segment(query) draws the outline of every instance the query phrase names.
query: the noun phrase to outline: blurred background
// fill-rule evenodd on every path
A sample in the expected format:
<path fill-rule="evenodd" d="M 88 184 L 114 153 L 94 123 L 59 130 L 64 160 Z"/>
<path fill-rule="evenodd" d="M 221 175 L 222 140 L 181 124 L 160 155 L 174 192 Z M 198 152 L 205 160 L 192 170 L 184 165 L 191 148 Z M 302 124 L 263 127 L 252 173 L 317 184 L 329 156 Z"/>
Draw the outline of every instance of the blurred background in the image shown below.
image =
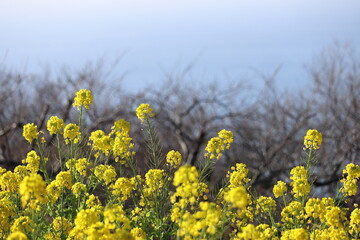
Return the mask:
<path fill-rule="evenodd" d="M 235 136 L 233 148 L 217 164 L 217 170 L 210 180 L 215 188 L 234 162 L 244 162 L 249 166 L 254 184 L 260 192 L 270 191 L 274 183 L 280 179 L 288 181 L 289 168 L 301 163 L 303 138 L 308 128 L 315 128 L 323 133 L 324 141 L 314 171 L 319 177 L 313 180 L 318 193 L 327 194 L 335 190 L 344 164 L 351 162 L 359 163 L 360 143 L 360 57 L 360 1 L 356 0 L 296 0 L 290 1 L 232 0 L 218 1 L 212 0 L 184 1 L 146 0 L 102 1 L 98 0 L 56 1 L 35 0 L 31 1 L 14 0 L 0 2 L 0 165 L 11 168 L 20 163 L 30 147 L 21 136 L 23 124 L 34 122 L 42 129 L 51 115 L 62 117 L 67 123 L 76 121 L 76 112 L 71 106 L 75 92 L 81 88 L 91 89 L 95 96 L 94 108 L 86 116 L 88 132 L 98 129 L 108 130 L 114 121 L 123 118 L 131 122 L 139 159 L 143 154 L 143 143 L 139 122 L 135 117 L 134 110 L 142 102 L 150 103 L 157 114 L 155 119 L 164 152 L 172 149 L 179 150 L 187 163 L 196 164 L 200 161 L 207 141 L 223 128 L 233 131 Z M 51 154 L 51 140 L 49 136 L 48 154 Z"/>

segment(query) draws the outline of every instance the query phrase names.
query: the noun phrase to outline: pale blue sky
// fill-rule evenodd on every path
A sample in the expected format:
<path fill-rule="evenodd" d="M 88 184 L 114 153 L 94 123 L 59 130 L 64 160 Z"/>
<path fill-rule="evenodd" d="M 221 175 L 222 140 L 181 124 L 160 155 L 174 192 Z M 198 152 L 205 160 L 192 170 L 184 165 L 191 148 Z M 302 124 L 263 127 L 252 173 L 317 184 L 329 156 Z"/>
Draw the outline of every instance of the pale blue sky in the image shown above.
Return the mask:
<path fill-rule="evenodd" d="M 102 57 L 112 59 L 119 56 L 124 56 L 117 70 L 120 73 L 129 72 L 124 82 L 126 88 L 133 90 L 142 89 L 143 84 L 156 83 L 165 77 L 163 72 L 179 71 L 188 64 L 195 61 L 193 75 L 200 80 L 223 79 L 227 77 L 233 80 L 244 78 L 255 80 L 259 77 L 256 72 L 271 73 L 276 67 L 283 65 L 279 77 L 279 84 L 289 87 L 299 86 L 305 82 L 308 77 L 304 69 L 304 64 L 310 64 L 314 56 L 335 40 L 352 43 L 354 47 L 360 48 L 360 0 L 192 0 L 64 0 L 60 1 L 50 0 L 1 0 L 0 5 L 0 63 L 4 62 L 7 67 L 32 72 L 39 72 L 46 64 L 55 70 L 65 64 L 75 69 L 79 68 L 89 61 Z"/>

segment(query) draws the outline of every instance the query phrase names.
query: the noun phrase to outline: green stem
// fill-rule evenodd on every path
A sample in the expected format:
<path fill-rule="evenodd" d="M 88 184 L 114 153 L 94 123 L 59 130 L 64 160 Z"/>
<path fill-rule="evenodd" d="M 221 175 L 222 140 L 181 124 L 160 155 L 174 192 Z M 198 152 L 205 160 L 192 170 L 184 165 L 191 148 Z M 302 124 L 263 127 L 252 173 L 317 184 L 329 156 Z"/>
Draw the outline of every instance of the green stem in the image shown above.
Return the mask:
<path fill-rule="evenodd" d="M 79 128 L 81 133 L 82 128 L 81 130 L 82 126 L 82 120 L 83 110 L 83 106 L 82 104 L 80 108 L 79 121 L 78 119 L 79 123 Z"/>
<path fill-rule="evenodd" d="M 38 140 L 36 142 L 39 152 L 40 156 L 40 170 L 44 175 L 44 177 L 47 183 L 51 182 L 50 181 L 46 168 L 46 161 L 44 160 L 43 151 L 40 144 Z"/>
<path fill-rule="evenodd" d="M 311 161 L 313 157 L 313 150 L 314 149 L 310 148 L 309 153 L 306 160 L 306 166 L 307 174 L 308 176 L 306 177 L 310 177 L 310 173 Z"/>
<path fill-rule="evenodd" d="M 199 182 L 200 182 L 204 181 L 206 177 L 206 173 L 208 170 L 209 169 L 210 169 L 212 164 L 210 163 L 212 163 L 210 159 L 208 158 L 206 158 L 206 162 L 205 166 L 201 169 L 199 176 Z"/>
<path fill-rule="evenodd" d="M 137 174 L 137 172 L 136 165 L 137 165 L 135 160 L 132 154 L 129 161 L 129 165 L 133 173 L 134 178 Z"/>
<path fill-rule="evenodd" d="M 61 172 L 63 169 L 63 164 L 61 154 L 60 144 L 59 133 L 56 134 L 57 142 L 58 154 L 60 165 Z"/>
<path fill-rule="evenodd" d="M 150 147 L 151 163 L 152 163 L 154 168 L 157 169 L 159 168 L 160 164 L 159 160 L 158 162 L 157 152 L 156 154 L 157 146 L 155 140 L 156 137 L 152 128 L 150 122 L 148 118 L 146 118 L 146 124 L 148 135 L 149 133 Z"/>

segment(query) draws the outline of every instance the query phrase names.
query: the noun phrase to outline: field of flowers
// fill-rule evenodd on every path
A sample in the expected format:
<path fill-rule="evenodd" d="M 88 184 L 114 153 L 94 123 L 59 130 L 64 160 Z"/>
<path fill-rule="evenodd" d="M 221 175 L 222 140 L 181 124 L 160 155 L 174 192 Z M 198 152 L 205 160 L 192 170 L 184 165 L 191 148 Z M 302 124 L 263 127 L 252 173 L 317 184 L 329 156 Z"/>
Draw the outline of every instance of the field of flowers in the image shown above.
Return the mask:
<path fill-rule="evenodd" d="M 134 151 L 135 147 L 129 134 L 130 123 L 122 119 L 115 121 L 110 131 L 97 130 L 87 134 L 83 122 L 84 115 L 91 110 L 93 96 L 89 90 L 83 89 L 76 93 L 73 105 L 79 110 L 79 122 L 65 124 L 63 120 L 55 116 L 50 117 L 47 123 L 47 132 L 41 132 L 35 124 L 29 123 L 23 127 L 23 136 L 33 147 L 21 164 L 12 171 L 0 168 L 0 238 L 12 240 L 35 239 L 225 239 L 360 239 L 360 211 L 357 204 L 349 207 L 346 203 L 357 194 L 357 184 L 360 177 L 360 165 L 349 163 L 343 171 L 343 177 L 340 181 L 337 195 L 333 197 L 317 198 L 312 197 L 311 189 L 314 176 L 311 166 L 316 159 L 316 151 L 321 147 L 322 135 L 316 130 L 308 130 L 304 138 L 304 164 L 291 169 L 289 182 L 279 181 L 273 188 L 273 196 L 258 196 L 251 186 L 246 165 L 240 162 L 229 169 L 226 182 L 218 192 L 212 192 L 207 185 L 208 174 L 225 151 L 230 148 L 234 140 L 231 131 L 223 130 L 208 141 L 202 161 L 202 165 L 197 167 L 183 164 L 181 154 L 175 150 L 168 152 L 166 156 L 161 156 L 156 130 L 152 123 L 153 111 L 148 104 L 142 104 L 135 110 L 147 141 L 146 174 L 140 173 Z M 59 170 L 53 175 L 48 170 L 49 157 L 44 150 L 45 138 L 47 134 L 54 135 L 53 144 L 57 146 L 56 162 Z"/>

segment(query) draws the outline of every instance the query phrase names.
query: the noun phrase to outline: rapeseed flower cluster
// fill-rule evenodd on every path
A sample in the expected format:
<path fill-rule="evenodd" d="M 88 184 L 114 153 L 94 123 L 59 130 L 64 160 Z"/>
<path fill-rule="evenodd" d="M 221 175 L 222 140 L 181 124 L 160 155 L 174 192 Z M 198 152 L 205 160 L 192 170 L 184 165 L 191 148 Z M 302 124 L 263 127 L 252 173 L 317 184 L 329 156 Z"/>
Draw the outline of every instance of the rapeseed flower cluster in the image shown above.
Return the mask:
<path fill-rule="evenodd" d="M 250 195 L 248 183 L 251 180 L 247 177 L 248 173 L 248 170 L 245 164 L 241 163 L 237 163 L 235 167 L 231 167 L 231 171 L 228 172 L 228 186 L 221 189 L 217 199 L 223 203 L 221 204 L 228 207 L 223 210 L 230 220 L 231 218 L 231 223 L 235 228 L 233 233 L 235 237 L 237 232 L 249 222 L 252 222 L 254 218 L 254 209 L 252 204 L 254 199 Z"/>
<path fill-rule="evenodd" d="M 206 184 L 199 181 L 199 174 L 195 166 L 185 165 L 182 166 L 175 172 L 174 177 L 173 184 L 176 188 L 175 193 L 171 196 L 171 200 L 175 207 L 185 208 L 189 205 L 194 205 L 198 199 L 203 198 L 207 199 L 205 194 L 208 190 Z"/>
<path fill-rule="evenodd" d="M 115 184 L 112 187 L 112 193 L 117 199 L 118 200 L 122 202 L 126 201 L 131 195 L 134 190 L 136 190 L 136 181 L 134 176 L 134 178 L 130 178 L 120 177 L 116 180 Z"/>
<path fill-rule="evenodd" d="M 145 175 L 145 181 L 146 187 L 144 191 L 147 191 L 152 192 L 157 191 L 163 187 L 164 185 L 165 170 L 163 169 L 150 169 Z"/>
<path fill-rule="evenodd" d="M 92 92 L 86 89 L 80 89 L 76 94 L 76 98 L 75 96 L 73 106 L 75 106 L 79 109 L 81 109 L 81 107 L 84 107 L 89 110 L 91 105 L 92 105 L 93 99 L 93 97 Z"/>
<path fill-rule="evenodd" d="M 51 116 L 47 122 L 47 129 L 51 135 L 61 133 L 61 130 L 65 127 L 63 119 L 61 119 L 56 116 Z"/>
<path fill-rule="evenodd" d="M 304 196 L 310 193 L 310 185 L 308 181 L 307 174 L 307 170 L 302 166 L 297 166 L 290 171 L 290 174 L 293 175 L 289 178 L 293 181 L 289 184 L 292 186 L 292 192 L 296 198 Z"/>
<path fill-rule="evenodd" d="M 92 132 L 90 137 L 89 138 L 90 141 L 92 141 L 92 146 L 94 151 L 98 151 L 97 152 L 94 156 L 99 157 L 102 152 L 105 156 L 108 156 L 113 147 L 114 141 L 114 139 L 110 136 L 105 134 L 104 131 L 100 130 L 95 130 L 97 131 Z"/>
<path fill-rule="evenodd" d="M 79 158 L 81 159 L 77 159 L 75 163 L 75 168 L 78 173 L 82 176 L 86 176 L 88 168 L 90 167 L 90 163 L 88 162 L 86 158 Z"/>
<path fill-rule="evenodd" d="M 205 149 L 206 153 L 205 152 L 205 157 L 209 157 L 210 159 L 214 159 L 214 158 L 218 159 L 222 156 L 222 152 L 226 149 L 230 149 L 232 142 L 233 144 L 233 135 L 231 131 L 227 131 L 226 129 L 222 130 L 218 133 L 218 137 L 214 137 L 210 139 Z"/>
<path fill-rule="evenodd" d="M 100 182 L 104 182 L 107 185 L 116 180 L 117 173 L 116 172 L 113 166 L 100 164 L 94 170 L 94 174 Z"/>
<path fill-rule="evenodd" d="M 74 143 L 78 143 L 81 137 L 80 127 L 76 124 L 72 123 L 70 123 L 66 125 L 64 129 L 64 134 L 63 134 L 66 144 L 70 143 L 70 142 Z"/>
<path fill-rule="evenodd" d="M 10 171 L 6 171 L 0 175 L 0 187 L 3 192 L 14 193 L 16 193 L 18 190 L 19 184 L 22 179 L 22 176 L 14 172 Z"/>
<path fill-rule="evenodd" d="M 45 239 L 61 239 L 68 235 L 73 227 L 73 223 L 72 223 L 67 219 L 64 217 L 56 217 L 53 221 L 51 225 L 51 231 L 45 235 Z"/>
<path fill-rule="evenodd" d="M 318 132 L 318 131 L 314 129 L 309 129 L 311 130 L 308 130 L 304 138 L 304 148 L 307 149 L 319 149 L 321 144 L 322 144 L 322 134 Z"/>
<path fill-rule="evenodd" d="M 32 227 L 33 223 L 32 220 L 27 216 L 20 216 L 20 217 L 15 219 L 12 226 L 11 226 L 10 230 L 13 232 L 30 232 L 33 226 Z"/>
<path fill-rule="evenodd" d="M 131 159 L 131 158 L 135 153 L 132 149 L 134 148 L 134 144 L 132 143 L 132 139 L 129 135 L 128 131 L 122 130 L 124 131 L 118 131 L 115 138 L 113 145 L 113 154 L 115 158 L 115 161 L 119 162 L 122 164 L 124 164 Z"/>
<path fill-rule="evenodd" d="M 280 239 L 277 237 L 278 233 L 276 227 L 272 227 L 267 224 L 260 224 L 256 226 L 253 224 L 247 224 L 246 226 L 242 227 L 241 226 L 241 231 L 231 239 L 241 240 L 246 239 L 257 239 L 261 240 L 274 239 Z"/>
<path fill-rule="evenodd" d="M 36 125 L 32 123 L 30 123 L 25 125 L 24 124 L 23 131 L 23 137 L 31 144 L 33 141 L 34 140 L 38 138 L 39 132 Z"/>
<path fill-rule="evenodd" d="M 26 168 L 32 173 L 36 173 L 39 169 L 40 163 L 40 158 L 35 151 L 31 150 L 27 155 L 26 159 L 22 161 L 23 164 L 27 164 Z"/>
<path fill-rule="evenodd" d="M 101 130 L 96 130 L 92 132 L 89 138 L 90 142 L 89 144 L 95 152 L 95 157 L 98 158 L 102 154 L 106 156 L 113 155 L 115 159 L 115 161 L 124 164 L 131 159 L 131 157 L 136 153 L 132 149 L 134 148 L 134 144 L 132 143 L 132 139 L 129 135 L 130 127 L 130 123 L 123 119 L 119 119 L 121 120 L 116 121 L 112 127 L 111 126 L 112 131 L 108 134 Z"/>
<path fill-rule="evenodd" d="M 360 209 L 356 208 L 351 212 L 350 219 L 350 231 L 352 234 L 360 232 Z"/>
<path fill-rule="evenodd" d="M 246 208 L 251 201 L 249 196 L 244 186 L 238 186 L 236 187 L 231 187 L 224 195 L 224 200 L 228 203 L 234 208 L 242 209 Z"/>
<path fill-rule="evenodd" d="M 18 231 L 14 232 L 12 232 L 7 238 L 7 240 L 26 240 L 28 239 L 26 235 L 22 232 Z"/>
<path fill-rule="evenodd" d="M 285 228 L 291 228 L 291 226 L 303 225 L 305 222 L 306 217 L 305 215 L 305 211 L 303 207 L 301 202 L 294 200 L 296 201 L 292 201 L 283 208 L 281 212 L 281 220 L 283 223 Z"/>
<path fill-rule="evenodd" d="M 242 210 L 246 209 L 246 208 L 252 201 L 247 189 L 247 184 L 251 179 L 247 178 L 248 170 L 245 164 L 241 163 L 237 163 L 235 167 L 231 167 L 231 171 L 228 172 L 229 184 L 228 186 L 221 189 L 218 197 L 219 199 L 223 198 L 224 203 L 229 204 L 232 208 L 236 208 Z"/>
<path fill-rule="evenodd" d="M 244 163 L 237 163 L 229 169 L 224 183 L 217 192 L 210 191 L 207 180 L 213 159 L 218 159 L 234 142 L 233 134 L 227 130 L 220 131 L 216 137 L 210 139 L 205 149 L 205 166 L 193 166 L 182 163 L 182 157 L 180 152 L 172 150 L 165 156 L 157 154 L 155 127 L 147 119 L 155 116 L 149 104 L 141 104 L 135 111 L 142 124 L 146 119 L 147 135 L 151 140 L 149 146 L 153 162 L 146 162 L 144 171 L 139 171 L 134 154 L 134 145 L 130 136 L 130 123 L 122 119 L 115 122 L 108 133 L 100 129 L 86 134 L 81 126 L 82 108 L 89 110 L 93 100 L 92 93 L 82 88 L 76 95 L 73 105 L 80 110 L 79 123 L 67 123 L 55 116 L 50 117 L 47 123 L 47 136 L 56 135 L 52 141 L 57 142 L 58 152 L 51 161 L 57 163 L 52 174 L 47 171 L 50 167 L 47 154 L 39 137 L 40 132 L 35 124 L 28 124 L 24 126 L 23 136 L 29 143 L 39 148 L 28 152 L 22 163 L 13 170 L 0 169 L 0 239 L 44 239 L 48 240 L 83 239 L 129 239 L 133 240 L 152 239 L 261 239 L 283 240 L 292 239 L 310 240 L 335 239 L 360 239 L 360 211 L 357 204 L 351 207 L 344 205 L 350 198 L 357 195 L 358 181 L 360 177 L 360 166 L 350 162 L 344 169 L 338 197 L 314 198 L 311 193 L 311 160 L 316 156 L 315 151 L 322 145 L 322 136 L 317 130 L 309 130 L 304 138 L 307 159 L 304 164 L 291 169 L 289 178 L 278 181 L 273 188 L 273 196 L 258 196 L 251 185 L 251 172 Z M 287 185 L 291 187 L 289 192 Z"/>
<path fill-rule="evenodd" d="M 147 119 L 155 116 L 152 109 L 149 104 L 140 104 L 138 108 L 136 110 L 136 116 L 141 120 L 142 124 L 146 118 Z"/>
<path fill-rule="evenodd" d="M 277 198 L 281 197 L 285 195 L 287 190 L 286 183 L 282 181 L 278 181 L 276 185 L 274 185 L 273 189 L 273 193 L 275 197 L 276 198 Z"/>
<path fill-rule="evenodd" d="M 24 179 L 20 182 L 19 187 L 19 193 L 21 197 L 21 199 L 22 207 L 26 207 L 29 203 L 30 208 L 35 208 L 39 205 L 37 204 L 45 203 L 46 201 L 45 194 L 46 196 L 46 183 L 40 175 L 36 174 L 31 174 L 31 175 L 24 177 Z"/>
<path fill-rule="evenodd" d="M 353 163 L 349 163 L 343 171 L 343 175 L 346 176 L 339 181 L 343 183 L 342 189 L 341 187 L 340 192 L 344 194 L 346 196 L 352 196 L 356 195 L 357 191 L 358 188 L 357 183 L 360 177 L 360 166 Z"/>
<path fill-rule="evenodd" d="M 260 196 L 256 201 L 256 209 L 255 213 L 258 214 L 267 214 L 272 212 L 275 211 L 276 207 L 276 203 L 274 199 L 272 197 Z"/>
<path fill-rule="evenodd" d="M 212 237 L 216 234 L 220 224 L 221 218 L 221 208 L 214 203 L 208 202 L 199 202 L 199 210 L 193 213 L 188 212 L 188 211 L 183 214 L 180 218 L 179 223 L 179 229 L 177 233 L 178 237 L 182 237 L 185 239 L 204 239 L 205 236 Z"/>
<path fill-rule="evenodd" d="M 181 153 L 177 151 L 172 150 L 168 152 L 166 158 L 166 162 L 170 164 L 170 165 L 175 167 L 176 166 L 180 165 L 182 160 L 182 158 Z"/>
<path fill-rule="evenodd" d="M 7 234 L 10 230 L 11 225 L 10 224 L 13 217 L 16 214 L 15 209 L 16 211 L 16 206 L 10 198 L 10 197 L 5 194 L 1 194 L 0 199 L 0 210 L 1 214 L 0 215 L 0 236 L 1 238 L 5 238 L 6 236 L 6 232 Z"/>
<path fill-rule="evenodd" d="M 76 182 L 76 183 L 72 185 L 71 189 L 72 195 L 73 193 L 76 198 L 81 198 L 79 197 L 83 194 L 86 194 L 87 189 L 85 184 L 84 184 L 80 182 Z"/>
<path fill-rule="evenodd" d="M 321 198 L 323 199 L 315 198 L 309 198 L 304 208 L 306 213 L 306 216 L 309 218 L 314 220 L 317 219 L 323 222 L 325 221 L 325 218 L 326 208 L 333 206 L 334 206 L 334 202 L 333 199 L 329 198 Z"/>
<path fill-rule="evenodd" d="M 282 235 L 281 240 L 285 240 L 300 239 L 309 239 L 309 232 L 302 228 L 294 228 L 296 229 L 285 230 Z"/>

